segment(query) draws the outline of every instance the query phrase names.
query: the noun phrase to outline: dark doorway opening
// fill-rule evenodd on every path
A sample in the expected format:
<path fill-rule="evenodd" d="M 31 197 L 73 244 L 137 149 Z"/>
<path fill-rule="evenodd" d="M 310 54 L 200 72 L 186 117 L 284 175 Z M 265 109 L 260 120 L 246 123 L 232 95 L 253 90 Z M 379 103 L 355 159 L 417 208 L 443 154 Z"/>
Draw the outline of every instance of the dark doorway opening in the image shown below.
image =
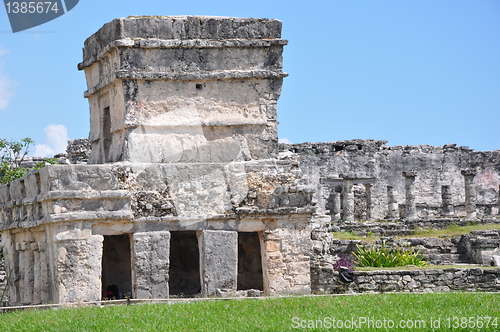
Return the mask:
<path fill-rule="evenodd" d="M 131 295 L 132 282 L 131 281 L 131 254 L 129 233 L 120 235 L 104 236 L 102 262 L 102 283 L 103 299 L 117 299 L 124 298 Z"/>
<path fill-rule="evenodd" d="M 263 291 L 263 278 L 260 241 L 258 232 L 238 232 L 238 265 L 237 288 L 239 290 L 257 289 Z"/>
<path fill-rule="evenodd" d="M 198 238 L 195 231 L 171 231 L 170 250 L 169 288 L 169 295 L 189 296 L 201 293 L 200 269 Z"/>

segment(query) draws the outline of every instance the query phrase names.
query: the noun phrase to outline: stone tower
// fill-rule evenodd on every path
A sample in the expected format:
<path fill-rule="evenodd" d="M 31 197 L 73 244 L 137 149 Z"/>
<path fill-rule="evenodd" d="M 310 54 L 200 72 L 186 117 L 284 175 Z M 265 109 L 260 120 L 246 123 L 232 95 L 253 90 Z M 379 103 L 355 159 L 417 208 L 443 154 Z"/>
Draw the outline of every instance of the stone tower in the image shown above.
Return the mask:
<path fill-rule="evenodd" d="M 89 163 L 102 163 L 122 161 L 163 163 L 176 162 L 225 162 L 276 158 L 278 151 L 277 139 L 276 104 L 281 92 L 282 78 L 286 76 L 282 71 L 282 48 L 288 42 L 280 38 L 281 22 L 276 20 L 239 18 L 182 16 L 178 17 L 133 17 L 116 19 L 105 25 L 85 42 L 83 61 L 77 68 L 85 71 L 88 89 L 85 93 L 90 105 L 92 154 Z"/>

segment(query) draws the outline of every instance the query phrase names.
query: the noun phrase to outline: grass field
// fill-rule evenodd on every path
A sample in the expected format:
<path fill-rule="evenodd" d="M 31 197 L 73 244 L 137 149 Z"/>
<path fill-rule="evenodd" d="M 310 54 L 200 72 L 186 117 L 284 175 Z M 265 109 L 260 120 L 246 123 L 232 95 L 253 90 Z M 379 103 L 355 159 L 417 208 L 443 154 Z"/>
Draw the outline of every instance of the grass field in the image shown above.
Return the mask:
<path fill-rule="evenodd" d="M 3 314 L 0 318 L 0 331 L 250 331 L 289 331 L 308 330 L 371 331 L 500 331 L 500 294 L 482 293 L 435 293 L 431 294 L 370 294 L 350 296 L 318 296 L 275 298 L 237 299 L 172 303 L 70 308 L 71 309 L 16 311 Z M 397 328 L 403 323 L 406 328 Z M 344 328 L 353 324 L 353 328 Z"/>

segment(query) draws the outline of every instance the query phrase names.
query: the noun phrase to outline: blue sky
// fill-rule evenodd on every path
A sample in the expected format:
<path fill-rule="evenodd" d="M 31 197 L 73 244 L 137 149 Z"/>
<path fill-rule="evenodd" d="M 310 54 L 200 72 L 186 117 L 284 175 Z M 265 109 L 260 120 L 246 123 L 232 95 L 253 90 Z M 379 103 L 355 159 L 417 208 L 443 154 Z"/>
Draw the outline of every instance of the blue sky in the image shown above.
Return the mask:
<path fill-rule="evenodd" d="M 50 154 L 64 149 L 66 139 L 87 138 L 89 130 L 88 102 L 82 97 L 86 86 L 83 72 L 77 71 L 84 40 L 113 18 L 134 15 L 205 15 L 276 18 L 283 22 L 282 38 L 290 40 L 284 51 L 284 71 L 291 75 L 284 79 L 282 95 L 278 104 L 280 138 L 294 143 L 332 141 L 359 138 L 389 140 L 388 145 L 420 144 L 439 145 L 453 143 L 479 150 L 500 150 L 500 0 L 460 1 L 384 1 L 325 1 L 185 1 L 108 1 L 80 0 L 77 6 L 64 16 L 24 32 L 12 33 L 4 7 L 0 7 L 0 138 L 17 139 L 30 136 L 40 145 L 31 154 Z"/>

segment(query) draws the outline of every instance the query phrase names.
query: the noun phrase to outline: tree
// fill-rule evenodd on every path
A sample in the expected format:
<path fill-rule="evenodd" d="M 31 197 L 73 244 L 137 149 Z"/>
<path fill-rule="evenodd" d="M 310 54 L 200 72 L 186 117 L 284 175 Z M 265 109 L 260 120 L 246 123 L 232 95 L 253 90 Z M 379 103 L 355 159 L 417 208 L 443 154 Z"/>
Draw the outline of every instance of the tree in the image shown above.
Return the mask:
<path fill-rule="evenodd" d="M 14 180 L 23 176 L 30 171 L 28 168 L 22 167 L 22 163 L 27 155 L 28 155 L 30 146 L 34 145 L 34 142 L 31 138 L 27 137 L 19 141 L 12 140 L 8 141 L 5 139 L 0 139 L 0 184 L 6 184 Z"/>

